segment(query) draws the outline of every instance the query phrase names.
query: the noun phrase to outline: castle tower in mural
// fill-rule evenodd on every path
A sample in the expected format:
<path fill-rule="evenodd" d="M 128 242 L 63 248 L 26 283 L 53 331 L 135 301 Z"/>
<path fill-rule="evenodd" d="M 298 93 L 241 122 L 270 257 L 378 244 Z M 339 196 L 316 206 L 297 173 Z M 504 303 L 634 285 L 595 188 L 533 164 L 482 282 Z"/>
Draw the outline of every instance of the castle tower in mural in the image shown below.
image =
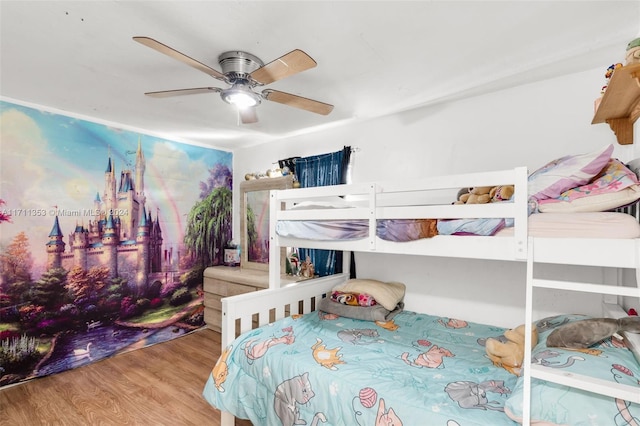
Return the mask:
<path fill-rule="evenodd" d="M 69 236 L 70 251 L 66 252 L 58 216 L 56 215 L 47 246 L 47 268 L 61 267 L 68 270 L 78 266 L 86 270 L 96 266 L 108 267 L 111 278 L 120 277 L 125 278 L 133 289 L 140 291 L 146 289 L 152 274 L 162 272 L 163 265 L 162 248 L 163 240 L 158 218 L 154 221 L 145 206 L 146 198 L 144 192 L 145 159 L 139 141 L 136 153 L 135 170 L 122 170 L 118 183 L 114 164 L 109 154 L 104 177 L 104 191 L 101 200 L 99 192 L 93 201 L 93 206 L 83 211 L 89 218 L 86 228 L 84 223 L 77 223 L 73 232 Z"/>

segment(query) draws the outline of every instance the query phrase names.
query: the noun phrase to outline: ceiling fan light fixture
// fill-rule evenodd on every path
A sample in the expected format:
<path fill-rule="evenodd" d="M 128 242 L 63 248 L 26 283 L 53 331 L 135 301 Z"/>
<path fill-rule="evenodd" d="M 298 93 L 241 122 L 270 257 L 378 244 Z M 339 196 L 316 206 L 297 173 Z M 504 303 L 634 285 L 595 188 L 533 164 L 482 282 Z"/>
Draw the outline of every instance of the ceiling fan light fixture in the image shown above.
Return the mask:
<path fill-rule="evenodd" d="M 221 96 L 224 101 L 239 108 L 246 108 L 256 106 L 261 103 L 261 96 L 250 89 L 246 84 L 236 83 L 231 88 L 221 91 Z"/>

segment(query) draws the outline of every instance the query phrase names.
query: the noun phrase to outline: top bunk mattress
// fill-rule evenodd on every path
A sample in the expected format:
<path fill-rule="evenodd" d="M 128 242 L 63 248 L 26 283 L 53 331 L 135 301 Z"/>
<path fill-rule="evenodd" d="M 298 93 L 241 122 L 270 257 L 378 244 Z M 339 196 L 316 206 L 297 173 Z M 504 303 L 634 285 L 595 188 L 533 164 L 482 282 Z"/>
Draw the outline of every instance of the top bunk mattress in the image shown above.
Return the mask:
<path fill-rule="evenodd" d="M 528 236 L 554 238 L 603 238 L 626 239 L 640 238 L 640 223 L 632 216 L 624 213 L 610 212 L 587 212 L 583 213 L 541 213 L 528 216 Z M 448 220 L 426 219 L 381 219 L 376 221 L 376 233 L 379 238 L 389 241 L 404 242 L 444 235 L 513 236 L 512 221 L 496 218 L 492 219 L 454 219 Z M 357 240 L 369 237 L 369 222 L 365 220 L 283 220 L 277 222 L 276 231 L 280 237 L 319 241 L 344 240 Z"/>

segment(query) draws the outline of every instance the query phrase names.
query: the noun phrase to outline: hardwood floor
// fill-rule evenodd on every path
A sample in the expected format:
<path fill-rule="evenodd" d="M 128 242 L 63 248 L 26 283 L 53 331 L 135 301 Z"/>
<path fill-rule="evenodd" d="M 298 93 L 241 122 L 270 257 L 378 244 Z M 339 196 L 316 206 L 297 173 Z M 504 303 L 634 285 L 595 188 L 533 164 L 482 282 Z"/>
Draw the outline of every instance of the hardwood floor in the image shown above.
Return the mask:
<path fill-rule="evenodd" d="M 166 425 L 179 426 L 183 425 L 220 426 L 220 412 L 208 404 L 202 396 L 202 390 L 210 372 L 221 351 L 220 334 L 206 328 L 173 340 L 123 354 L 66 372 L 34 380 L 0 390 L 0 425 L 22 426 L 49 425 Z M 235 425 L 252 426 L 249 421 L 237 421 Z"/>

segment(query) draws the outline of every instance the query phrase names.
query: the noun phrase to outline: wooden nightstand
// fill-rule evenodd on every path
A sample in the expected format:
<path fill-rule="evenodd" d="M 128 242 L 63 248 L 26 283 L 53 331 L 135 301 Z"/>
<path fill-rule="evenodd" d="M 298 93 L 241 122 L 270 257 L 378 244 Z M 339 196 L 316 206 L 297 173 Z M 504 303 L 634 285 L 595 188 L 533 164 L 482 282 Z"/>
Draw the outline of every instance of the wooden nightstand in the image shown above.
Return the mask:
<path fill-rule="evenodd" d="M 237 295 L 249 292 L 262 290 L 269 287 L 268 271 L 249 269 L 237 267 L 219 266 L 206 268 L 204 272 L 204 285 L 203 283 L 205 309 L 204 314 L 204 320 L 208 327 L 219 332 L 221 331 L 222 317 L 222 308 L 221 299 L 225 297 Z M 282 278 L 282 283 L 285 284 L 300 281 L 301 277 L 286 276 Z"/>

